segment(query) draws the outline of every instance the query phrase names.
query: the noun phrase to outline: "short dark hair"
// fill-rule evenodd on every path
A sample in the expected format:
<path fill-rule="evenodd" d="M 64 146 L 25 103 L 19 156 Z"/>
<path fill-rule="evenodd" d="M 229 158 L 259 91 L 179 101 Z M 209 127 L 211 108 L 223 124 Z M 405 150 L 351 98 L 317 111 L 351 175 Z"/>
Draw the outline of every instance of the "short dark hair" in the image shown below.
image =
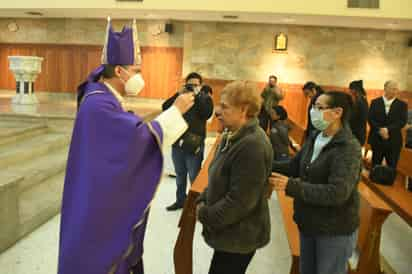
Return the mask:
<path fill-rule="evenodd" d="M 272 78 L 276 80 L 276 82 L 278 78 L 274 75 L 270 75 L 269 78 L 269 80 Z"/>
<path fill-rule="evenodd" d="M 117 65 L 103 64 L 104 68 L 102 72 L 102 77 L 108 79 L 115 77 L 115 68 L 116 66 L 120 66 L 124 68 L 128 68 L 127 67 L 126 65 Z"/>
<path fill-rule="evenodd" d="M 190 79 L 199 79 L 200 83 L 202 83 L 202 78 L 200 74 L 195 72 L 192 72 L 190 73 L 186 76 L 185 82 L 187 83 Z"/>
<path fill-rule="evenodd" d="M 278 115 L 280 120 L 285 120 L 289 117 L 288 116 L 287 112 L 285 108 L 279 105 L 275 105 L 277 106 L 273 106 L 272 108 L 276 113 Z"/>
<path fill-rule="evenodd" d="M 343 123 L 349 121 L 351 115 L 353 104 L 353 103 L 352 99 L 350 95 L 346 93 L 338 91 L 330 91 L 323 94 L 323 95 L 328 97 L 328 106 L 332 108 L 336 108 L 339 107 L 343 109 L 342 117 L 341 120 Z"/>
<path fill-rule="evenodd" d="M 311 90 L 315 89 L 316 93 L 316 95 L 319 95 L 324 93 L 324 90 L 318 85 L 314 82 L 313 81 L 309 81 L 305 83 L 302 89 L 303 90 Z"/>

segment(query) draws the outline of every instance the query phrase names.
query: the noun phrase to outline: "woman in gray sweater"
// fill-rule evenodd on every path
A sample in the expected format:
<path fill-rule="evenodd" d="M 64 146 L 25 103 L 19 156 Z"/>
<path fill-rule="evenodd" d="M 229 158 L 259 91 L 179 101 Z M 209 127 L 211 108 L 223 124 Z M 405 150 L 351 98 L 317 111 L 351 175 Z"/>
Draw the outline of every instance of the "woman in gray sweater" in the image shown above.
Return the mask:
<path fill-rule="evenodd" d="M 209 274 L 244 274 L 257 249 L 266 245 L 270 238 L 270 220 L 268 202 L 266 197 L 273 156 L 271 145 L 264 131 L 260 127 L 257 118 L 260 106 L 260 98 L 255 85 L 246 81 L 236 81 L 226 86 L 221 93 L 220 109 L 218 118 L 226 130 L 214 158 L 209 167 L 209 178 L 208 187 L 198 200 L 198 219 L 203 225 L 203 235 L 206 243 L 214 249 L 214 253 L 210 268 Z"/>
<path fill-rule="evenodd" d="M 294 198 L 294 220 L 297 224 L 300 232 L 300 274 L 342 274 L 347 273 L 347 262 L 351 255 L 356 243 L 359 220 L 359 196 L 357 188 L 361 167 L 361 147 L 349 128 L 346 124 L 350 115 L 351 99 L 348 95 L 341 92 L 327 92 L 318 97 L 310 112 L 311 121 L 314 127 L 320 131 L 317 135 L 307 140 L 302 148 L 292 161 L 289 167 L 289 178 L 277 173 L 273 173 L 270 179 L 276 190 L 281 191 L 285 190 L 287 195 Z"/>

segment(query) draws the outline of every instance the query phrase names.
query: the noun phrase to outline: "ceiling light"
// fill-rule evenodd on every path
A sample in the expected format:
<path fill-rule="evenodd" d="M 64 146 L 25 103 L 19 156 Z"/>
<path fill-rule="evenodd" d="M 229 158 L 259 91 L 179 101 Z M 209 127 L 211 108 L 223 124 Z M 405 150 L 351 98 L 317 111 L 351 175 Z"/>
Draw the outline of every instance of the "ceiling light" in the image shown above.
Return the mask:
<path fill-rule="evenodd" d="M 7 27 L 10 32 L 14 32 L 18 31 L 19 27 L 16 22 L 10 22 L 7 26 Z"/>

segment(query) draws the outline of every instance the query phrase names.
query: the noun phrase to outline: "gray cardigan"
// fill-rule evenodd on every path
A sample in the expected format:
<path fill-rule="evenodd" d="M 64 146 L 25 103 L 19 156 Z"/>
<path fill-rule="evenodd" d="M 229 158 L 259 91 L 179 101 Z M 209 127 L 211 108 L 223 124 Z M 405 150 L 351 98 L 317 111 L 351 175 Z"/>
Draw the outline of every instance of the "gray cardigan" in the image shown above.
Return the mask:
<path fill-rule="evenodd" d="M 267 136 L 259 126 L 257 120 L 253 119 L 230 138 L 224 135 L 214 158 L 209 167 L 209 182 L 208 187 L 198 200 L 206 203 L 200 210 L 198 217 L 203 226 L 203 235 L 207 244 L 216 250 L 235 253 L 249 253 L 266 245 L 270 239 L 270 218 L 267 198 L 265 196 L 268 185 L 268 177 L 270 177 L 273 154 L 271 146 Z"/>
<path fill-rule="evenodd" d="M 300 151 L 291 162 L 289 173 L 291 177 L 288 182 L 286 190 L 286 194 L 294 198 L 294 219 L 298 226 L 300 231 L 307 235 L 348 235 L 355 231 L 359 225 L 359 195 L 357 187 L 360 176 L 361 166 L 361 148 L 359 143 L 353 135 L 348 127 L 343 127 L 322 150 L 317 158 L 310 164 L 313 148 L 314 137 L 308 139 Z"/>

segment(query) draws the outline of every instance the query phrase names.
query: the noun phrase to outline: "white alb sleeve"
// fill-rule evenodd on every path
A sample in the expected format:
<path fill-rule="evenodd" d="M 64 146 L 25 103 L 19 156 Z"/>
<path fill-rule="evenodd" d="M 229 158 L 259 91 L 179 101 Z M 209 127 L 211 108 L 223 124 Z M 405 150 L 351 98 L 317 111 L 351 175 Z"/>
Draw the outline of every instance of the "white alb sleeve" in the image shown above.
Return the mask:
<path fill-rule="evenodd" d="M 159 123 L 162 129 L 163 137 L 163 145 L 162 143 L 163 148 L 170 146 L 187 130 L 188 126 L 181 113 L 176 106 L 172 106 L 166 110 L 159 115 L 154 119 Z"/>

